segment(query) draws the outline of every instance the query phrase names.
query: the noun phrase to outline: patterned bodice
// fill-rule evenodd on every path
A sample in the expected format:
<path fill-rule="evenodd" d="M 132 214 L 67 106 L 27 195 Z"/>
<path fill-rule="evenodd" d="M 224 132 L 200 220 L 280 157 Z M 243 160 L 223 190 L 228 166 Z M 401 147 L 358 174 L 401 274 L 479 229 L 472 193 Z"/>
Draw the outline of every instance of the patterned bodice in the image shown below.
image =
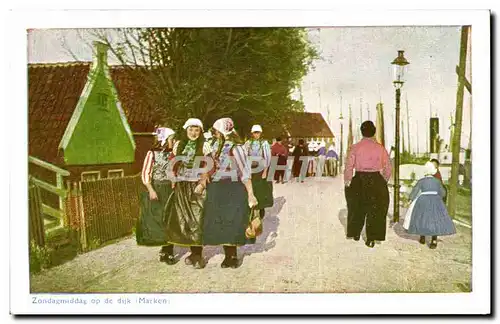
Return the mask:
<path fill-rule="evenodd" d="M 253 140 L 249 141 L 248 155 L 250 156 L 257 157 L 262 157 L 263 155 L 263 150 L 262 146 L 263 146 L 261 141 L 256 140 Z"/>
<path fill-rule="evenodd" d="M 152 176 L 153 180 L 158 181 L 166 181 L 171 179 L 168 176 L 168 169 L 169 159 L 172 153 L 170 152 L 153 151 L 154 157 L 154 161 L 152 171 Z"/>

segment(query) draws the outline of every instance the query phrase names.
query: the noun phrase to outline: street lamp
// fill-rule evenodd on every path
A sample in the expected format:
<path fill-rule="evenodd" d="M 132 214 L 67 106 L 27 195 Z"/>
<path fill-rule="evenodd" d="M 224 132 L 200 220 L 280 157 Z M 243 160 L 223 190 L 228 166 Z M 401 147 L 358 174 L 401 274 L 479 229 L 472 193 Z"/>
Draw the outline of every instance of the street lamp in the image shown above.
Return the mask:
<path fill-rule="evenodd" d="M 393 83 L 396 90 L 396 105 L 395 128 L 395 140 L 394 183 L 394 203 L 393 222 L 395 223 L 399 222 L 399 204 L 400 192 L 399 176 L 400 154 L 400 108 L 401 88 L 405 81 L 405 73 L 406 67 L 409 63 L 404 56 L 404 50 L 398 50 L 398 56 L 392 61 L 394 76 L 393 75 L 394 80 Z"/>

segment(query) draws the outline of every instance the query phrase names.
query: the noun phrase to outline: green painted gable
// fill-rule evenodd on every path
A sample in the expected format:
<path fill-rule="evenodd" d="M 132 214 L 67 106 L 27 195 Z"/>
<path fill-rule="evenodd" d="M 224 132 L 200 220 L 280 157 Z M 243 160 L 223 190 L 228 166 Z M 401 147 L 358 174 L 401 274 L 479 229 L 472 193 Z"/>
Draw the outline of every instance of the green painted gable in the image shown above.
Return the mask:
<path fill-rule="evenodd" d="M 134 161 L 135 149 L 135 144 L 130 132 L 130 128 L 120 107 L 114 87 L 105 68 L 98 68 L 90 72 L 89 82 L 71 121 L 64 139 L 64 160 L 66 165 L 92 165 L 122 163 L 130 163 Z"/>

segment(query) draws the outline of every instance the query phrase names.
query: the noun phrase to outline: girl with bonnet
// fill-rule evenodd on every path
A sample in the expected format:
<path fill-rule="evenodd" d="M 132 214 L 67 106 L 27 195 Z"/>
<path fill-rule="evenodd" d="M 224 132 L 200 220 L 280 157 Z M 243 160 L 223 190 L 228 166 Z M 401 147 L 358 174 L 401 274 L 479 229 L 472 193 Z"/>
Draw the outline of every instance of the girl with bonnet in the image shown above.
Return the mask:
<path fill-rule="evenodd" d="M 136 236 L 137 244 L 149 246 L 162 246 L 160 253 L 160 261 L 169 264 L 175 264 L 174 258 L 169 258 L 169 252 L 173 248 L 166 242 L 164 219 L 164 209 L 172 192 L 172 186 L 171 179 L 168 175 L 167 170 L 172 156 L 173 138 L 175 132 L 171 129 L 163 126 L 158 126 L 155 131 L 155 136 L 153 148 L 149 150 L 145 158 L 141 174 L 142 182 L 148 191 L 140 193 L 140 199 L 141 213 L 136 226 Z"/>
<path fill-rule="evenodd" d="M 261 219 L 265 217 L 265 208 L 272 207 L 273 205 L 273 190 L 272 181 L 268 181 L 268 172 L 271 161 L 271 149 L 269 143 L 265 140 L 261 138 L 262 128 L 260 125 L 253 125 L 251 130 L 252 136 L 245 144 L 245 149 L 249 157 L 253 157 L 255 159 L 250 163 L 252 168 L 259 166 L 259 159 L 263 160 L 263 170 L 252 173 L 252 184 L 254 193 L 259 203 L 255 208 L 259 211 L 259 215 Z"/>
<path fill-rule="evenodd" d="M 443 198 L 446 193 L 444 188 L 440 181 L 434 176 L 437 172 L 435 165 L 430 161 L 425 164 L 425 177 L 419 180 L 413 189 L 410 195 L 411 204 L 406 214 L 403 226 L 410 234 L 415 234 L 420 235 L 420 243 L 425 244 L 425 236 L 431 236 L 431 242 L 429 246 L 432 250 L 437 247 L 437 236 L 450 235 L 455 234 L 456 230 L 454 224 L 447 211 Z"/>
<path fill-rule="evenodd" d="M 233 121 L 229 118 L 220 118 L 213 124 L 214 138 L 211 155 L 214 161 L 214 168 L 211 173 L 212 177 L 207 187 L 207 194 L 204 211 L 203 244 L 208 245 L 223 245 L 225 257 L 221 265 L 222 268 L 237 268 L 239 264 L 237 257 L 237 246 L 247 244 L 248 240 L 246 232 L 250 219 L 250 211 L 258 203 L 253 191 L 250 166 L 247 160 L 247 155 L 238 135 L 235 130 Z"/>
<path fill-rule="evenodd" d="M 203 125 L 200 119 L 190 118 L 185 123 L 183 127 L 185 131 L 173 147 L 173 154 L 176 158 L 172 170 L 176 179 L 172 186 L 174 187 L 174 193 L 169 200 L 165 209 L 165 220 L 166 238 L 170 245 L 190 246 L 191 254 L 185 259 L 185 263 L 194 267 L 200 269 L 205 267 L 205 262 L 202 256 L 202 237 L 203 211 L 205 196 L 205 190 L 207 183 L 207 177 L 199 174 L 199 170 L 204 167 L 202 159 L 195 159 L 209 154 L 210 148 L 203 135 Z M 169 251 L 172 256 L 174 251 Z"/>

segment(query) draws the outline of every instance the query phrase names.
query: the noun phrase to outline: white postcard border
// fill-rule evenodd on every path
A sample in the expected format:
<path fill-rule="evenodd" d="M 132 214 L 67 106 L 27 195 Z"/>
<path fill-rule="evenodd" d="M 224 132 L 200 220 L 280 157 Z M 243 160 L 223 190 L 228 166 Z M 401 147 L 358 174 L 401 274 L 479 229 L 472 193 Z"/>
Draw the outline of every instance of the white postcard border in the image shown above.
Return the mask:
<path fill-rule="evenodd" d="M 9 36 L 8 71 L 11 81 L 8 85 L 10 121 L 7 134 L 15 134 L 15 141 L 10 141 L 10 239 L 11 314 L 194 314 L 191 305 L 196 304 L 195 310 L 202 314 L 219 314 L 229 311 L 236 313 L 289 314 L 356 314 L 399 313 L 448 314 L 487 313 L 490 309 L 490 192 L 490 33 L 490 21 L 489 12 L 485 10 L 389 11 L 256 11 L 213 10 L 179 11 L 17 11 L 8 16 Z M 82 307 L 78 304 L 67 305 L 33 304 L 29 289 L 27 174 L 27 147 L 18 143 L 27 143 L 27 28 L 63 28 L 137 26 L 308 26 L 393 26 L 397 25 L 472 25 L 472 45 L 474 108 L 473 113 L 474 173 L 473 196 L 473 293 L 441 294 L 196 294 L 175 294 L 147 295 L 170 300 L 168 305 L 154 305 L 134 304 L 126 306 L 101 303 Z M 108 296 L 116 299 L 119 295 L 88 294 L 64 295 L 68 297 L 105 300 Z M 118 294 L 123 297 L 138 298 L 136 294 Z M 50 294 L 54 299 L 58 294 Z"/>

